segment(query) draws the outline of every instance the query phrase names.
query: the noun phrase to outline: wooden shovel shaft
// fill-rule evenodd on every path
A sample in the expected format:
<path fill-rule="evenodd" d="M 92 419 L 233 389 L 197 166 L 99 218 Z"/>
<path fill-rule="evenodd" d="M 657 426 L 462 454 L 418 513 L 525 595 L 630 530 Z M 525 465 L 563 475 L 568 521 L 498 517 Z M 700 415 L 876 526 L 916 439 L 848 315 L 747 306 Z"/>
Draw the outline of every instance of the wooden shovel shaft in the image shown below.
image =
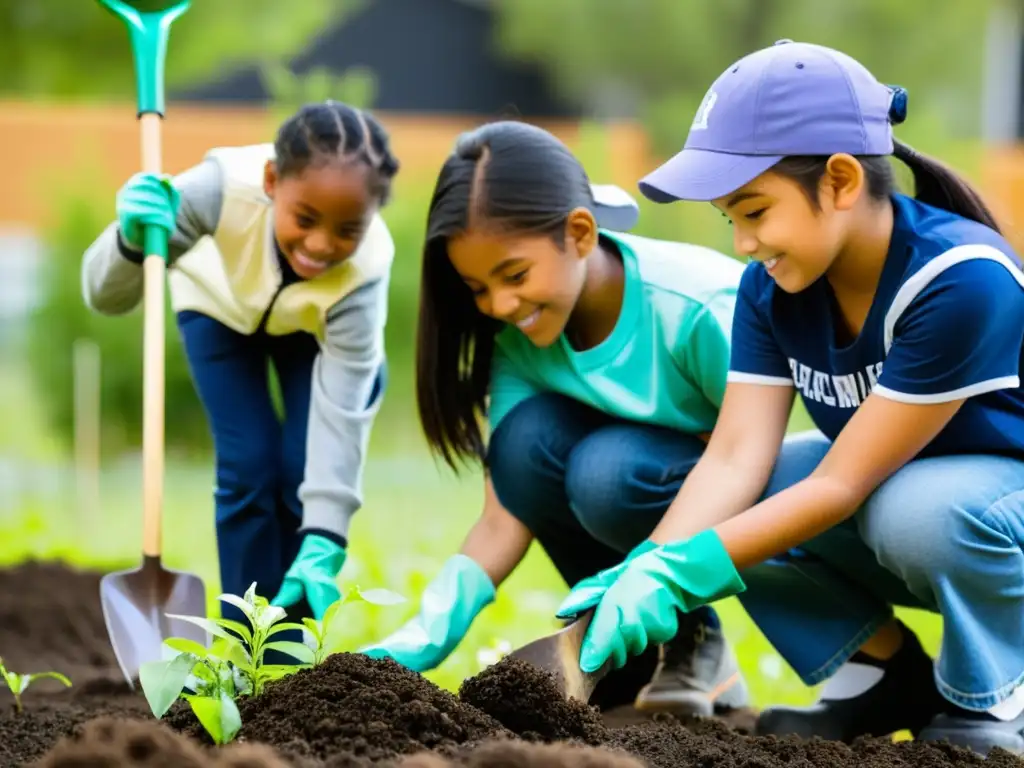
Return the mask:
<path fill-rule="evenodd" d="M 143 555 L 159 558 L 161 551 L 161 526 L 164 476 L 165 382 L 165 362 L 164 295 L 166 264 L 160 255 L 146 254 L 144 261 L 143 440 Z M 161 134 L 163 118 L 157 113 L 147 113 L 140 116 L 142 166 L 143 172 L 158 174 L 162 172 Z"/>

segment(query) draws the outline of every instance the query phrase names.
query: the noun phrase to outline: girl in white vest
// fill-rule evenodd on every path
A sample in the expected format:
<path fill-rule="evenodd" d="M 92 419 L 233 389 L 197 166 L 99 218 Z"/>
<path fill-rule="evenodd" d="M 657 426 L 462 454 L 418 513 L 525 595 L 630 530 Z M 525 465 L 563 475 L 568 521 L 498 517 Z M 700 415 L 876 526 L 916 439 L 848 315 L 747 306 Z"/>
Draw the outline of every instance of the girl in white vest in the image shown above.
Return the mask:
<path fill-rule="evenodd" d="M 239 595 L 254 581 L 259 593 L 288 608 L 290 617 L 319 616 L 338 596 L 336 578 L 346 557 L 348 523 L 361 504 L 361 480 L 371 425 L 381 403 L 385 374 L 384 330 L 394 242 L 380 214 L 400 165 L 390 152 L 387 133 L 369 113 L 332 101 L 304 106 L 281 126 L 274 144 L 214 149 L 197 165 L 170 180 L 145 173 L 132 176 L 117 193 L 117 217 L 84 253 L 83 294 L 89 308 L 111 316 L 133 311 L 142 296 L 143 229 L 156 224 L 169 232 L 169 288 L 189 367 L 210 424 L 216 455 L 215 509 L 222 590 Z M 273 410 L 267 364 L 275 366 L 286 414 L 282 424 Z M 225 604 L 224 615 L 241 620 L 241 614 Z"/>

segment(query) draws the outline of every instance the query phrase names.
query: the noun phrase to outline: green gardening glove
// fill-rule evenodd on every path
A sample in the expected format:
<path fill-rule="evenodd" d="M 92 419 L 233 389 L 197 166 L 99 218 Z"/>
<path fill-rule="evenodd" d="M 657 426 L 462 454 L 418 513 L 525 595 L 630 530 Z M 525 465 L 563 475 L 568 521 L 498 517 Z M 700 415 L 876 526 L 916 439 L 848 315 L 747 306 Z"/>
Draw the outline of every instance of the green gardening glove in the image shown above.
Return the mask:
<path fill-rule="evenodd" d="M 607 590 L 618 578 L 632 560 L 639 555 L 655 548 L 656 544 L 648 539 L 643 541 L 629 553 L 624 561 L 613 567 L 601 571 L 593 576 L 585 578 L 576 584 L 556 611 L 556 617 L 562 619 L 574 619 L 581 614 L 598 603 Z"/>
<path fill-rule="evenodd" d="M 141 251 L 145 246 L 144 231 L 151 226 L 158 227 L 166 232 L 167 240 L 176 232 L 177 217 L 180 206 L 180 194 L 171 182 L 169 176 L 146 173 L 136 173 L 118 191 L 116 199 L 116 209 L 120 235 L 125 244 L 135 250 Z"/>
<path fill-rule="evenodd" d="M 346 559 L 346 551 L 336 543 L 324 537 L 310 533 L 304 537 L 298 555 L 285 575 L 282 587 L 272 601 L 272 605 L 286 608 L 298 602 L 304 595 L 313 611 L 315 620 L 321 620 L 327 608 L 341 597 L 336 583 L 337 577 Z"/>
<path fill-rule="evenodd" d="M 678 632 L 678 612 L 689 612 L 703 605 L 745 591 L 745 586 L 716 532 L 709 529 L 691 538 L 653 548 L 631 560 L 600 599 L 581 647 L 580 666 L 585 673 L 597 671 L 610 661 L 612 669 L 621 669 L 629 656 L 639 655 L 651 644 L 660 644 L 671 640 Z"/>
<path fill-rule="evenodd" d="M 413 671 L 422 672 L 432 669 L 442 663 L 465 636 L 478 613 L 496 597 L 495 587 L 487 574 L 474 560 L 463 554 L 457 554 L 447 561 L 438 575 L 426 588 L 421 599 L 421 608 L 416 616 L 379 643 L 363 648 L 358 651 L 374 658 L 390 657 Z"/>

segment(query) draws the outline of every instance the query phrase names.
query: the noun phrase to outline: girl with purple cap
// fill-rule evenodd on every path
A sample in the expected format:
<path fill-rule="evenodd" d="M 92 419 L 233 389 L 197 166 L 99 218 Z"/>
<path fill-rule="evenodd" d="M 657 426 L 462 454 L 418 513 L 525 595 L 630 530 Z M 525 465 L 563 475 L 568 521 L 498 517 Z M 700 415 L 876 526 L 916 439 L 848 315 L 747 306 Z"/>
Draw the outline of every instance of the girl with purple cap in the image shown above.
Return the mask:
<path fill-rule="evenodd" d="M 808 685 L 826 683 L 812 708 L 770 707 L 759 718 L 759 732 L 846 739 L 909 729 L 919 740 L 946 740 L 986 754 L 993 746 L 1024 754 L 1024 396 L 1020 381 L 1024 331 L 1024 277 L 1017 257 L 977 192 L 948 168 L 893 139 L 892 127 L 906 118 L 907 92 L 880 84 L 859 62 L 826 47 L 783 41 L 733 63 L 712 85 L 699 108 L 682 151 L 639 184 L 653 201 L 710 201 L 733 225 L 735 250 L 749 259 L 737 296 L 730 368 L 722 410 L 708 447 L 651 538 L 658 546 L 577 586 L 559 611 L 566 616 L 597 606 L 580 658 L 583 669 L 622 665 L 626 657 L 674 636 L 677 614 L 735 594 L 772 644 Z M 945 626 L 941 650 L 934 662 L 892 610 L 896 605 L 940 614 Z M 797 392 L 819 431 L 784 438 L 787 418 Z M 916 196 L 897 193 L 889 158 L 893 154 L 913 172 Z"/>

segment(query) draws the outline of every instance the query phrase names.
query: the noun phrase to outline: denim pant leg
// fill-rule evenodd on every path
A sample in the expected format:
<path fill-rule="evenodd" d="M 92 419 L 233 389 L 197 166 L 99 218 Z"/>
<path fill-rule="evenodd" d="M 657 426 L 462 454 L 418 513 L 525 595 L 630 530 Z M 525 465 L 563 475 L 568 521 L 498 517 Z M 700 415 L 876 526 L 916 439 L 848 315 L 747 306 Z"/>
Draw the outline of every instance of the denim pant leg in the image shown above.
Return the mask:
<path fill-rule="evenodd" d="M 957 455 L 914 460 L 893 475 L 872 494 L 855 517 L 861 537 L 876 556 L 879 567 L 896 575 L 921 605 L 943 616 L 943 637 L 935 672 L 937 688 L 949 700 L 966 709 L 985 710 L 1008 698 L 1024 681 L 1024 495 L 1024 461 L 993 455 Z"/>
<path fill-rule="evenodd" d="M 240 334 L 206 316 L 190 311 L 179 313 L 177 321 L 192 379 L 209 422 L 215 451 L 215 517 L 222 591 L 241 595 L 255 580 L 259 593 L 271 598 L 267 588 L 279 587 L 282 568 L 279 544 L 280 529 L 277 511 L 280 485 L 279 463 L 281 428 L 271 401 L 267 376 L 267 356 L 258 339 Z M 222 616 L 244 622 L 243 613 L 229 604 L 221 604 Z"/>
<path fill-rule="evenodd" d="M 621 552 L 590 536 L 571 511 L 566 486 L 566 467 L 573 450 L 586 436 L 601 426 L 611 423 L 610 417 L 569 398 L 553 393 L 542 393 L 519 403 L 505 417 L 491 435 L 488 447 L 488 467 L 492 484 L 500 503 L 530 530 L 566 583 L 571 586 L 584 578 L 623 560 Z"/>
<path fill-rule="evenodd" d="M 876 489 L 852 518 L 785 555 L 744 571 L 747 590 L 739 600 L 767 638 L 807 684 L 814 685 L 830 677 L 892 614 L 892 605 L 920 608 L 941 613 L 944 623 L 943 645 L 936 671 L 937 686 L 947 698 L 966 708 L 985 709 L 1007 697 L 1024 679 L 1024 658 L 1019 650 L 1024 621 L 1024 462 L 996 456 L 956 456 L 913 460 Z M 768 497 L 810 475 L 830 446 L 825 438 L 814 433 L 787 439 L 766 492 Z"/>
<path fill-rule="evenodd" d="M 624 555 L 648 537 L 661 520 L 687 477 L 702 456 L 706 444 L 698 438 L 669 428 L 629 422 L 616 422 L 598 428 L 582 439 L 571 452 L 566 467 L 565 482 L 570 509 L 585 530 L 595 539 Z"/>

